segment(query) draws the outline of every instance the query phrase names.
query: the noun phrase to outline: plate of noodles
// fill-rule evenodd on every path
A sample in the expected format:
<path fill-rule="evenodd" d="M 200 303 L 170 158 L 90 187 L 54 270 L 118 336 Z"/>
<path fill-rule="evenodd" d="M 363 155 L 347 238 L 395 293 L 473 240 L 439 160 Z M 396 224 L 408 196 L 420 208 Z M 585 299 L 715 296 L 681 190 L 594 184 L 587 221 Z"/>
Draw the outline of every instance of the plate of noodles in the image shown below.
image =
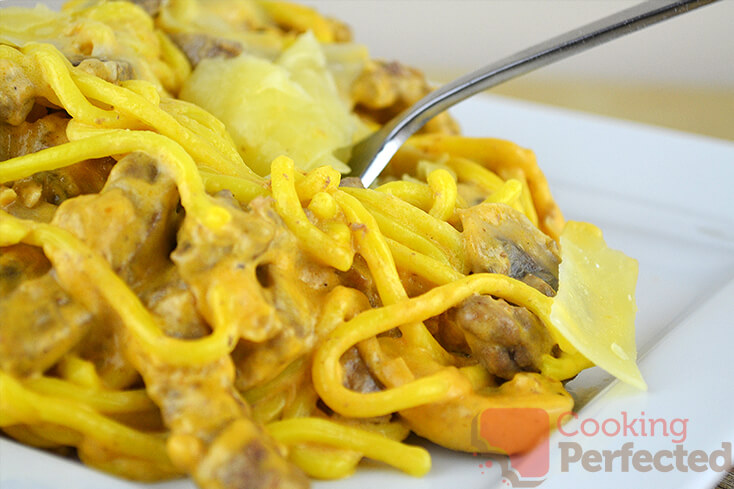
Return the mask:
<path fill-rule="evenodd" d="M 375 60 L 351 36 L 347 25 L 301 5 L 276 1 L 71 1 L 57 11 L 43 7 L 2 9 L 0 29 L 0 485 L 9 489 L 72 486 L 82 488 L 213 488 L 500 487 L 638 485 L 709 487 L 731 466 L 732 425 L 729 350 L 734 341 L 728 303 L 734 295 L 733 144 L 486 96 L 475 98 L 436 118 L 401 148 L 380 180 L 369 189 L 345 176 L 350 146 L 432 89 L 418 70 L 392 61 Z M 699 465 L 670 465 L 673 449 L 706 454 L 706 466 Z M 638 467 L 644 450 L 661 465 Z"/>

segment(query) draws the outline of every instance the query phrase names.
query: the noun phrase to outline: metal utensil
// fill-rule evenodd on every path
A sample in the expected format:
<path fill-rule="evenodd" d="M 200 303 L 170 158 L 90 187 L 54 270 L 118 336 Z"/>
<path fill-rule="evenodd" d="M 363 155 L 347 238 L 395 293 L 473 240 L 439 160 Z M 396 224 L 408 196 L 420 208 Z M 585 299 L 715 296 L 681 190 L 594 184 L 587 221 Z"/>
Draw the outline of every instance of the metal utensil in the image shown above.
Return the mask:
<path fill-rule="evenodd" d="M 427 121 L 457 103 L 481 91 L 528 72 L 664 20 L 719 0 L 650 0 L 636 6 L 629 8 L 548 40 L 484 67 L 443 86 L 429 94 L 386 124 L 380 129 L 354 146 L 348 163 L 351 169 L 351 176 L 359 177 L 365 186 L 372 184 L 386 166 L 393 155 L 411 135 L 421 128 Z"/>

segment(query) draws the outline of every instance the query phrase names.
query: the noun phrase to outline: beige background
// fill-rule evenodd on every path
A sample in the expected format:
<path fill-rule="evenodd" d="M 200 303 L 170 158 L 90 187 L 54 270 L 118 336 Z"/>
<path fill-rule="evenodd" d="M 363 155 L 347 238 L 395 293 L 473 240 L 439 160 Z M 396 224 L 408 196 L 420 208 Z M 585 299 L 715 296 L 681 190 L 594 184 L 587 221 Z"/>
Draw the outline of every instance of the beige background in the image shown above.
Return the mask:
<path fill-rule="evenodd" d="M 491 90 L 496 93 L 646 122 L 734 141 L 734 0 L 720 1 L 558 63 Z M 355 38 L 370 47 L 372 56 L 400 60 L 421 68 L 434 80 L 445 81 L 553 36 L 637 3 L 626 0 L 303 0 L 324 12 L 345 20 L 352 26 Z"/>

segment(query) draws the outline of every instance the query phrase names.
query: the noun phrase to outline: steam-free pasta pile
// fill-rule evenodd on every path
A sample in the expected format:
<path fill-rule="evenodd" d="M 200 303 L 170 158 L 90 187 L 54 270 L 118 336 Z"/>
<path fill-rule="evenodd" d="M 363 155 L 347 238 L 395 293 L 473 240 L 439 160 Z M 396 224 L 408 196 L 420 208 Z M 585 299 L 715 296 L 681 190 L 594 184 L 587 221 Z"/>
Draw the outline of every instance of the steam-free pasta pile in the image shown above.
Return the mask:
<path fill-rule="evenodd" d="M 639 388 L 645 385 L 635 364 L 634 325 L 636 262 L 604 246 L 600 231 L 589 224 L 564 222 L 532 153 L 507 141 L 461 137 L 449 115 L 439 116 L 401 149 L 376 187 L 368 189 L 343 177 L 350 145 L 429 91 L 421 73 L 398 64 L 371 60 L 344 25 L 302 6 L 277 1 L 171 1 L 107 2 L 76 0 L 57 13 L 44 8 L 2 10 L 0 24 L 0 426 L 6 435 L 29 445 L 79 457 L 85 464 L 128 478 L 147 481 L 189 475 L 203 488 L 306 487 L 310 478 L 342 478 L 354 472 L 363 456 L 379 460 L 417 477 L 430 471 L 430 458 L 424 449 L 402 443 L 411 431 L 448 448 L 470 452 L 515 452 L 527 450 L 535 440 L 513 433 L 491 446 L 476 430 L 482 413 L 494 408 L 545 409 L 551 425 L 574 404 L 561 383 L 594 363 Z"/>

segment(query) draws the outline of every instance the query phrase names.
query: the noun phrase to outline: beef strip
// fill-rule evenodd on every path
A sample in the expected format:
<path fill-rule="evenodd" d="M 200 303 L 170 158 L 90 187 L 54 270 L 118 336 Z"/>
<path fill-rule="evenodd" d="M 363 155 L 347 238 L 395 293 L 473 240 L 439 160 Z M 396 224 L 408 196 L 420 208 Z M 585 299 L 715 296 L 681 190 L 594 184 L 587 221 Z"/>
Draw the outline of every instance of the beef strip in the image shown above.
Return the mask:
<path fill-rule="evenodd" d="M 464 331 L 456 323 L 453 312 L 449 311 L 439 316 L 427 319 L 424 323 L 428 330 L 432 334 L 445 350 L 455 355 L 456 358 L 471 359 L 471 350 L 467 343 Z"/>
<path fill-rule="evenodd" d="M 202 33 L 185 33 L 170 33 L 169 35 L 172 40 L 184 53 L 193 67 L 195 67 L 204 59 L 221 57 L 226 58 L 230 58 L 235 57 L 242 53 L 244 47 L 239 42 L 232 40 Z"/>
<path fill-rule="evenodd" d="M 112 157 L 92 160 L 87 160 L 65 167 L 49 171 L 43 171 L 13 182 L 12 187 L 18 198 L 18 203 L 29 209 L 34 209 L 47 203 L 55 206 L 68 199 L 80 195 L 100 192 L 114 163 Z M 65 131 L 68 119 L 64 113 L 53 113 L 40 118 L 33 122 L 23 122 L 16 126 L 0 123 L 0 159 L 4 160 L 37 152 L 41 150 L 68 142 Z"/>
<path fill-rule="evenodd" d="M 352 86 L 352 97 L 355 103 L 355 111 L 359 114 L 381 124 L 385 123 L 428 94 L 432 89 L 421 72 L 396 62 L 389 62 L 377 60 L 371 60 Z M 442 113 L 431 120 L 422 128 L 421 132 L 438 132 L 452 134 L 459 134 L 458 125 L 448 113 Z"/>
<path fill-rule="evenodd" d="M 165 364 L 139 350 L 130 351 L 134 362 L 141 368 L 148 393 L 160 408 L 165 423 L 171 431 L 168 445 L 171 458 L 175 465 L 191 474 L 198 486 L 204 489 L 229 489 L 308 488 L 308 479 L 300 470 L 286 461 L 278 447 L 250 418 L 249 409 L 233 386 L 234 369 L 230 357 L 225 357 L 209 364 L 190 367 L 176 367 Z"/>
<path fill-rule="evenodd" d="M 49 270 L 51 265 L 40 248 L 21 243 L 16 245 L 5 247 L 0 247 L 0 297 L 7 297 L 18 285 L 27 280 L 41 276 Z"/>
<path fill-rule="evenodd" d="M 43 372 L 52 366 L 66 353 L 78 343 L 91 328 L 94 320 L 90 312 L 68 296 L 55 280 L 51 273 L 47 273 L 42 276 L 25 281 L 8 295 L 3 295 L 0 299 L 0 369 L 21 377 Z"/>
<path fill-rule="evenodd" d="M 175 230 L 178 220 L 177 212 L 178 194 L 172 179 L 158 170 L 155 162 L 143 153 L 132 153 L 119 161 L 112 170 L 105 186 L 99 194 L 83 195 L 64 201 L 59 207 L 52 223 L 71 232 L 102 255 L 123 280 L 135 290 L 146 288 L 151 302 L 155 302 L 155 291 L 148 290 L 155 284 L 165 287 L 161 282 L 167 268 L 172 267 L 167 255 L 174 245 Z M 106 316 L 100 326 L 84 339 L 79 348 L 81 356 L 93 362 L 106 384 L 118 388 L 127 386 L 139 379 L 136 370 L 124 354 L 125 333 Z M 165 315 L 160 323 L 176 328 L 188 327 L 190 323 L 173 324 Z M 199 326 L 199 334 L 209 330 Z M 179 336 L 191 336 L 185 332 Z"/>
<path fill-rule="evenodd" d="M 313 344 L 313 335 L 301 336 L 292 329 L 288 328 L 280 332 L 274 337 L 263 342 L 254 342 L 241 339 L 232 354 L 237 370 L 237 375 L 235 383 L 238 390 L 244 392 L 255 386 L 263 384 L 277 376 L 292 361 L 311 349 Z"/>
<path fill-rule="evenodd" d="M 358 253 L 354 258 L 352 266 L 347 272 L 339 272 L 340 279 L 345 286 L 362 291 L 368 299 L 371 307 L 380 307 L 382 304 L 377 287 L 367 265 L 366 261 Z"/>
<path fill-rule="evenodd" d="M 134 289 L 170 265 L 168 254 L 174 245 L 176 228 L 179 218 L 177 214 L 178 192 L 171 178 L 159 170 L 154 160 L 142 153 L 132 153 L 119 161 L 114 167 L 106 184 L 99 194 L 83 195 L 66 201 L 58 208 L 53 223 L 70 231 L 104 256 L 115 272 Z"/>
<path fill-rule="evenodd" d="M 243 391 L 273 378 L 295 359 L 311 349 L 315 340 L 314 329 L 324 295 L 340 282 L 334 270 L 316 263 L 300 249 L 295 238 L 274 210 L 272 198 L 256 198 L 245 212 L 236 202 L 219 195 L 218 200 L 232 215 L 231 221 L 221 230 L 213 231 L 192 220 L 186 219 L 178 235 L 178 246 L 172 256 L 184 280 L 197 298 L 197 306 L 204 317 L 216 327 L 234 326 L 240 341 L 233 355 L 237 371 L 237 388 Z M 215 290 L 228 291 L 220 301 L 211 293 Z M 241 312 L 243 308 L 249 312 L 245 316 Z"/>
<path fill-rule="evenodd" d="M 359 177 L 344 177 L 340 179 L 339 187 L 347 187 L 364 189 L 365 188 L 363 183 Z"/>
<path fill-rule="evenodd" d="M 166 335 L 178 338 L 191 339 L 198 338 L 210 333 L 211 329 L 196 308 L 195 299 L 188 287 L 181 277 L 176 267 L 172 264 L 153 276 L 149 276 L 147 281 L 138 284 L 136 292 L 148 310 L 161 319 L 161 326 Z"/>
<path fill-rule="evenodd" d="M 95 313 L 107 319 L 106 324 L 112 324 L 112 331 L 101 329 L 111 340 L 93 334 L 81 350 L 87 354 L 96 341 L 102 343 L 98 348 L 108 358 L 111 349 L 124 354 L 124 359 L 142 375 L 148 394 L 160 408 L 165 425 L 170 429 L 169 454 L 177 467 L 190 473 L 201 488 L 234 489 L 252 487 L 304 488 L 309 484 L 305 475 L 285 460 L 275 443 L 249 418 L 249 410 L 234 387 L 235 368 L 230 357 L 226 356 L 206 364 L 189 367 L 168 364 L 131 341 L 126 341 L 120 318 L 104 303 L 97 301 Z M 231 243 L 203 263 L 188 263 L 180 275 L 168 256 L 175 244 L 176 233 L 181 223 L 178 213 L 178 194 L 174 183 L 146 154 L 133 153 L 118 161 L 101 193 L 67 200 L 58 209 L 54 223 L 71 231 L 104 256 L 120 277 L 127 282 L 154 314 L 167 335 L 183 338 L 199 338 L 211 331 L 196 306 L 197 299 L 184 278 L 191 274 L 191 268 L 208 267 L 227 261 L 233 247 Z M 69 265 L 57 269 L 73 290 L 89 289 Z M 200 270 L 203 276 L 215 275 L 218 268 Z M 262 225 L 262 220 L 252 222 L 255 229 Z M 186 224 L 184 220 L 182 236 L 186 236 Z M 187 240 L 183 247 L 192 246 Z"/>
<path fill-rule="evenodd" d="M 135 73 L 133 66 L 130 62 L 122 60 L 108 60 L 101 58 L 79 55 L 77 56 L 67 56 L 73 64 L 83 71 L 111 83 L 117 83 L 138 78 Z"/>
<path fill-rule="evenodd" d="M 0 160 L 5 160 L 32 153 L 67 142 L 66 127 L 69 119 L 65 114 L 57 112 L 41 118 L 33 122 L 20 121 L 15 125 L 0 122 Z"/>
<path fill-rule="evenodd" d="M 504 274 L 517 279 L 524 280 L 534 287 L 539 283 L 529 276 L 538 277 L 555 291 L 558 286 L 558 266 L 561 261 L 557 243 L 538 229 L 521 213 L 504 204 L 481 204 L 460 212 L 467 259 L 473 273 L 487 272 Z M 548 289 L 541 286 L 541 292 L 548 293 Z"/>
<path fill-rule="evenodd" d="M 353 38 L 352 32 L 349 25 L 337 19 L 330 17 L 324 18 L 331 28 L 334 36 L 334 42 L 340 43 L 344 43 L 351 42 Z"/>
<path fill-rule="evenodd" d="M 197 338 L 209 333 L 210 329 L 197 311 L 194 298 L 168 256 L 175 245 L 175 235 L 181 219 L 178 208 L 178 192 L 173 180 L 164 172 L 159 171 L 157 163 L 144 153 L 133 153 L 120 160 L 113 169 L 105 186 L 99 194 L 85 195 L 67 200 L 58 208 L 53 223 L 70 231 L 92 248 L 102 254 L 113 269 L 137 294 L 146 306 L 160 317 L 165 331 L 171 336 L 186 338 Z"/>
<path fill-rule="evenodd" d="M 17 125 L 23 122 L 31 111 L 35 102 L 36 90 L 31 81 L 26 75 L 22 68 L 9 59 L 0 59 L 0 124 L 4 124 Z"/>
<path fill-rule="evenodd" d="M 461 330 L 472 353 L 491 374 L 509 380 L 517 373 L 523 371 L 539 372 L 542 355 L 552 353 L 555 343 L 544 324 L 525 308 L 511 305 L 501 299 L 476 295 L 465 300 L 460 305 L 444 314 L 440 320 L 450 323 L 450 328 L 457 328 Z"/>
<path fill-rule="evenodd" d="M 15 182 L 13 188 L 25 206 L 29 208 L 35 208 L 38 204 L 43 202 L 54 205 L 58 205 L 70 198 L 85 194 L 93 194 L 98 192 L 104 184 L 108 174 L 114 163 L 112 157 L 98 160 L 87 160 L 56 170 L 40 172 Z"/>
<path fill-rule="evenodd" d="M 341 365 L 344 370 L 344 386 L 355 391 L 364 393 L 382 390 L 382 386 L 376 378 L 371 373 L 356 347 L 352 347 L 343 354 L 340 360 Z"/>

